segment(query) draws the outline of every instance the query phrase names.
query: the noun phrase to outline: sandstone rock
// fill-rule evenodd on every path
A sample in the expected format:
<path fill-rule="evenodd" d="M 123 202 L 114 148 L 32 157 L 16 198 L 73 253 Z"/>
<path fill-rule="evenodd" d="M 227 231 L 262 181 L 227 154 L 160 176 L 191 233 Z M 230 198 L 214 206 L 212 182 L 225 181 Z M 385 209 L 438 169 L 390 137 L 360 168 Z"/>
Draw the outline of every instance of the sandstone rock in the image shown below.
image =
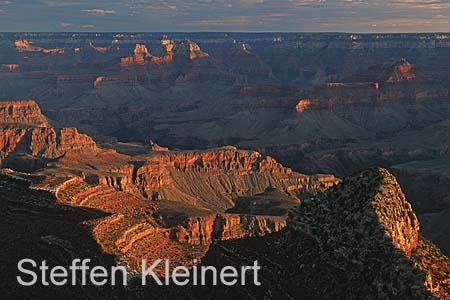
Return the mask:
<path fill-rule="evenodd" d="M 159 145 L 152 140 L 150 140 L 150 147 L 152 151 L 165 151 L 163 152 L 169 151 L 169 148 L 167 147 L 163 147 Z"/>
<path fill-rule="evenodd" d="M 399 62 L 397 63 L 392 66 L 392 73 L 386 82 L 391 83 L 397 83 L 405 81 L 409 81 L 414 79 L 417 77 L 416 76 L 413 72 L 413 68 L 411 64 L 404 58 Z"/>
<path fill-rule="evenodd" d="M 301 99 L 296 106 L 296 111 L 300 113 L 304 112 L 310 105 L 311 107 L 312 101 L 311 99 Z"/>
<path fill-rule="evenodd" d="M 121 58 L 121 64 L 123 67 L 135 65 L 144 65 L 146 62 L 146 58 L 151 58 L 152 56 L 145 45 L 143 44 L 136 44 L 135 47 L 133 56 L 125 57 Z"/>
<path fill-rule="evenodd" d="M 16 49 L 20 52 L 41 52 L 47 54 L 60 54 L 64 53 L 64 48 L 49 48 L 49 49 L 36 46 L 35 46 L 30 42 L 27 40 L 23 39 L 21 40 L 17 40 L 15 41 L 15 45 Z"/>
<path fill-rule="evenodd" d="M 10 71 L 10 72 L 19 70 L 20 66 L 19 64 L 2 64 L 2 68 L 3 70 L 7 70 Z"/>
<path fill-rule="evenodd" d="M 161 44 L 165 49 L 166 54 L 161 57 L 155 56 L 152 57 L 152 62 L 159 64 L 171 62 L 173 61 L 174 53 L 175 43 L 172 39 L 171 41 L 166 35 L 161 39 Z"/>
<path fill-rule="evenodd" d="M 45 117 L 41 112 L 37 104 L 34 100 L 27 100 L 23 101 L 16 101 L 0 102 L 0 126 L 7 126 L 9 125 L 17 127 L 26 127 L 31 126 L 44 127 L 48 127 L 49 125 Z"/>
<path fill-rule="evenodd" d="M 0 102 L 0 117 L 3 121 L 0 125 L 0 162 L 11 154 L 17 155 L 28 154 L 35 157 L 50 158 L 60 157 L 68 151 L 81 152 L 88 151 L 94 153 L 97 149 L 96 143 L 89 136 L 79 133 L 76 128 L 65 128 L 57 129 L 50 127 L 46 119 L 41 112 L 38 106 L 34 100 L 27 100 L 25 101 L 20 101 Z M 10 163 L 14 161 L 10 159 Z"/>
<path fill-rule="evenodd" d="M 16 40 L 14 44 L 15 44 L 16 49 L 20 52 L 31 51 L 41 51 L 42 49 L 42 48 L 31 45 L 33 44 L 27 40 L 23 39 L 24 40 Z"/>
<path fill-rule="evenodd" d="M 99 46 L 95 46 L 91 40 L 89 43 L 89 47 L 97 52 L 104 54 L 108 52 L 108 47 Z"/>
<path fill-rule="evenodd" d="M 188 48 L 189 56 L 190 60 L 205 58 L 209 57 L 209 55 L 208 53 L 201 50 L 199 46 L 199 45 L 192 41 L 188 40 L 181 44 L 182 46 L 179 48 L 183 49 L 183 46 Z"/>

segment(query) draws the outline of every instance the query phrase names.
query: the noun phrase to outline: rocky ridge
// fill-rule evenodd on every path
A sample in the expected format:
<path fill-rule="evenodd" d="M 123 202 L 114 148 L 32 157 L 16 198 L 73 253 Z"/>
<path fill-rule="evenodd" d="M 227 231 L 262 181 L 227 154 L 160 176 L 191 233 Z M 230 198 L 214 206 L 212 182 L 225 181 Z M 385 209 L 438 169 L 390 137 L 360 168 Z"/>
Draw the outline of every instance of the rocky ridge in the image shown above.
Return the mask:
<path fill-rule="evenodd" d="M 290 211 L 286 230 L 256 239 L 225 241 L 212 248 L 205 260 L 220 266 L 240 264 L 258 259 L 262 266 L 262 288 L 238 287 L 232 290 L 228 296 L 249 295 L 263 299 L 370 299 L 377 300 L 400 299 L 450 299 L 450 279 L 449 275 L 450 261 L 436 246 L 421 236 L 419 232 L 419 223 L 415 214 L 395 178 L 386 169 L 375 168 L 358 172 L 344 179 L 341 184 L 305 201 Z M 222 299 L 223 288 L 219 287 L 216 291 L 207 294 Z"/>
<path fill-rule="evenodd" d="M 47 120 L 34 100 L 19 101 L 0 102 L 0 116 L 1 120 L 0 127 L 0 162 L 4 162 L 6 158 L 14 160 L 11 156 L 29 155 L 36 158 L 45 158 L 49 159 L 59 157 L 69 151 L 78 152 L 88 151 L 93 152 L 97 151 L 97 145 L 89 136 L 79 133 L 76 128 L 61 128 L 57 129 L 50 126 Z M 10 161 L 9 167 L 14 167 L 15 163 Z"/>
<path fill-rule="evenodd" d="M 449 280 L 434 276 L 437 270 L 430 267 L 429 258 L 424 255 L 417 255 L 418 252 L 428 251 L 422 247 L 428 243 L 419 235 L 419 223 L 417 218 L 394 176 L 384 169 L 375 169 L 363 171 L 345 179 L 340 185 L 303 204 L 291 212 L 288 223 L 291 230 L 305 232 L 315 238 L 318 242 L 321 256 L 334 266 L 349 273 L 346 279 L 348 285 L 354 287 L 349 299 L 356 299 L 370 291 L 374 299 L 386 299 L 396 294 L 400 299 L 431 299 L 439 295 L 441 299 L 448 299 L 450 295 Z M 449 260 L 439 252 L 440 259 L 435 261 L 438 267 L 443 272 L 450 267 Z M 437 248 L 431 244 L 430 248 Z"/>

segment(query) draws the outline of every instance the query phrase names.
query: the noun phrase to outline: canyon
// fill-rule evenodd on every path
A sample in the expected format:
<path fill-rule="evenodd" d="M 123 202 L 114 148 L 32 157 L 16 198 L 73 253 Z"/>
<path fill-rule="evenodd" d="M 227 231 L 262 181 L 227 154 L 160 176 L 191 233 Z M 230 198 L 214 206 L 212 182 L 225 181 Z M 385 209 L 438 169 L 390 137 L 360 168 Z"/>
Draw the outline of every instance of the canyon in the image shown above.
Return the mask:
<path fill-rule="evenodd" d="M 169 258 L 179 264 L 190 264 L 193 257 L 212 264 L 240 264 L 243 260 L 260 259 L 266 263 L 265 290 L 234 289 L 231 293 L 237 298 L 359 299 L 358 289 L 349 292 L 345 287 L 352 286 L 376 290 L 360 283 L 359 277 L 379 282 L 379 278 L 367 278 L 361 275 L 359 264 L 378 261 L 369 255 L 375 252 L 394 256 L 389 262 L 403 272 L 395 289 L 401 295 L 409 294 L 408 279 L 419 285 L 417 299 L 425 299 L 428 292 L 448 300 L 448 261 L 445 255 L 450 255 L 448 213 L 450 206 L 448 182 L 450 123 L 449 35 L 436 33 L 400 34 L 298 33 L 0 33 L 0 148 L 1 180 L 11 185 L 10 193 L 21 194 L 18 187 L 28 186 L 31 198 L 44 199 L 54 213 L 61 214 L 60 208 L 75 211 L 77 218 L 68 220 L 70 228 L 83 227 L 88 250 L 98 254 L 104 261 L 125 264 L 131 272 L 135 271 L 141 258 Z M 43 224 L 39 214 L 48 215 L 39 203 L 18 203 L 4 192 L 12 211 L 7 213 L 9 218 L 25 219 L 32 214 L 28 210 L 40 212 L 34 219 Z M 355 205 L 369 209 L 361 211 L 352 205 L 357 197 L 370 199 L 393 210 L 392 216 L 358 201 Z M 193 287 L 184 297 L 199 296 L 221 299 L 222 288 L 213 291 Z M 324 232 L 332 232 L 338 225 L 352 246 L 337 238 L 332 245 L 325 243 Z M 355 248 L 369 254 L 352 263 L 348 256 Z M 380 246 L 362 242 L 368 229 Z M 363 231 L 350 225 L 362 225 L 351 214 L 369 221 Z M 167 292 L 175 299 L 184 293 L 175 288 Z M 353 272 L 344 277 L 341 261 Z M 329 220 L 342 218 L 342 223 L 326 225 Z M 377 231 L 377 222 L 387 229 L 384 233 Z M 317 199 L 323 206 L 309 206 Z M 380 233 L 390 239 L 381 243 Z M 333 248 L 340 249 L 339 256 L 332 252 Z M 391 278 L 380 270 L 380 277 Z M 306 271 L 298 275 L 299 265 Z M 298 287 L 291 295 L 290 286 Z M 324 226 L 316 229 L 314 221 Z"/>
<path fill-rule="evenodd" d="M 3 174 L 28 181 L 33 189 L 48 191 L 55 197 L 55 203 L 98 210 L 109 215 L 89 223 L 93 236 L 105 253 L 119 257 L 131 271 L 139 270 L 141 258 L 151 261 L 163 257 L 179 265 L 191 265 L 193 257 L 200 260 L 214 241 L 262 236 L 285 228 L 287 212 L 271 215 L 270 211 L 253 214 L 228 212 L 234 205 L 234 198 L 262 193 L 269 187 L 285 195 L 286 206 L 292 207 L 300 202 L 299 198 L 321 192 L 338 183 L 339 179 L 331 175 L 303 175 L 283 166 L 270 157 L 265 157 L 257 152 L 230 147 L 193 151 L 171 151 L 150 143 L 148 147 L 149 153 L 132 156 L 118 153 L 115 149 L 104 149 L 96 144 L 89 136 L 80 133 L 74 128 L 54 128 L 50 126 L 34 100 L 3 102 L 5 122 L 2 126 L 0 150 L 4 158 L 1 162 Z M 39 164 L 30 164 L 29 160 L 39 160 Z"/>

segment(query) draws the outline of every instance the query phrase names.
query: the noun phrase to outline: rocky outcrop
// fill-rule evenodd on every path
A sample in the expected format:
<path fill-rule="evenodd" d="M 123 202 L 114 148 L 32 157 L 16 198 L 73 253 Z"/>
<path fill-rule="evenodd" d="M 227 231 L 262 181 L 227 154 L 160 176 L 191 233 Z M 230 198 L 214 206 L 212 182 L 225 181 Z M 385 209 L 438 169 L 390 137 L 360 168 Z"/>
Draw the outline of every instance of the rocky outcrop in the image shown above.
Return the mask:
<path fill-rule="evenodd" d="M 169 149 L 168 147 L 164 147 L 159 145 L 152 140 L 150 140 L 149 145 L 150 143 L 150 147 L 152 151 L 161 151 L 165 152 L 170 150 Z"/>
<path fill-rule="evenodd" d="M 69 151 L 80 152 L 89 151 L 95 152 L 97 149 L 96 143 L 89 136 L 79 133 L 76 128 L 64 128 L 58 129 L 47 127 L 36 127 L 34 128 L 0 128 L 0 150 L 4 158 L 11 154 L 17 155 L 22 154 L 29 154 L 36 157 L 51 158 L 59 157 Z"/>
<path fill-rule="evenodd" d="M 150 154 L 139 166 L 135 172 L 135 185 L 146 195 L 158 193 L 161 198 L 183 202 L 223 212 L 234 205 L 232 201 L 233 197 L 261 193 L 270 185 L 282 189 L 295 191 L 299 194 L 308 194 L 322 191 L 338 182 L 334 176 L 326 175 L 308 176 L 294 172 L 290 169 L 283 166 L 270 157 L 264 157 L 257 152 L 238 150 L 232 146 L 226 148 L 198 151 L 168 152 L 158 152 Z"/>
<path fill-rule="evenodd" d="M 97 148 L 96 143 L 88 136 L 84 134 L 80 134 L 76 128 L 63 128 L 59 129 L 49 128 L 34 128 L 31 133 L 31 141 L 30 145 L 31 155 L 40 156 L 51 158 L 60 156 L 69 151 L 75 152 L 86 151 L 91 151 L 95 152 Z"/>
<path fill-rule="evenodd" d="M 300 196 L 318 193 L 339 182 L 337 178 L 331 175 L 303 175 L 283 166 L 270 157 L 263 157 L 259 152 L 239 150 L 234 147 L 226 147 L 215 149 L 196 151 L 153 151 L 149 153 L 133 157 L 119 154 L 113 150 L 101 151 L 79 158 L 75 155 L 67 154 L 54 163 L 55 167 L 61 166 L 75 174 L 83 173 L 86 179 L 93 184 L 102 184 L 121 190 L 135 192 L 148 199 L 169 200 L 222 213 L 236 204 L 232 201 L 235 197 L 252 195 L 264 192 L 268 186 L 275 187 L 291 195 Z"/>
<path fill-rule="evenodd" d="M 145 45 L 143 44 L 136 44 L 135 47 L 133 56 L 125 57 L 121 58 L 121 66 L 124 67 L 135 65 L 143 65 L 146 63 L 146 59 L 152 57 L 152 56 Z"/>
<path fill-rule="evenodd" d="M 296 106 L 296 110 L 298 113 L 302 113 L 303 112 L 309 107 L 312 105 L 312 100 L 310 99 L 301 99 Z"/>
<path fill-rule="evenodd" d="M 201 50 L 199 45 L 194 42 L 190 40 L 185 40 L 187 41 L 182 42 L 177 50 L 180 52 L 187 52 L 189 55 L 189 59 L 192 60 L 210 57 L 208 53 Z"/>
<path fill-rule="evenodd" d="M 0 116 L 2 120 L 0 127 L 0 162 L 12 154 L 25 159 L 29 158 L 27 155 L 44 158 L 54 158 L 59 157 L 69 151 L 78 152 L 95 152 L 97 149 L 96 143 L 88 136 L 84 134 L 80 134 L 76 128 L 63 128 L 57 129 L 50 127 L 45 117 L 34 100 L 20 101 L 0 102 Z M 14 167 L 16 160 L 10 160 L 8 167 Z"/>
<path fill-rule="evenodd" d="M 161 64 L 171 62 L 173 61 L 174 53 L 175 43 L 172 39 L 171 41 L 167 36 L 164 36 L 161 41 L 161 45 L 164 47 L 165 51 L 165 55 L 161 56 L 162 57 L 154 56 L 152 58 L 152 62 L 157 64 Z"/>
<path fill-rule="evenodd" d="M 354 234 L 368 226 L 374 226 L 372 230 L 373 235 L 366 237 L 374 243 L 380 242 L 375 238 L 382 240 L 384 236 L 388 237 L 394 246 L 410 256 L 417 246 L 419 234 L 419 222 L 395 178 L 386 169 L 369 169 L 351 177 L 346 178 L 341 184 L 334 188 L 300 206 L 298 210 L 292 213 L 290 224 L 291 228 L 305 231 L 310 234 L 317 237 L 323 244 L 323 249 L 335 249 L 339 247 L 340 240 L 330 240 L 322 239 L 322 234 L 337 236 L 344 233 L 348 243 L 361 243 L 352 248 L 359 248 L 369 246 L 363 240 L 359 240 Z M 383 229 L 376 233 L 376 227 Z M 349 258 L 342 257 L 342 262 Z M 337 256 L 336 261 L 341 259 Z"/>
<path fill-rule="evenodd" d="M 109 47 L 99 46 L 95 46 L 93 42 L 91 40 L 89 43 L 89 47 L 95 51 L 103 54 L 107 53 L 109 49 Z"/>
<path fill-rule="evenodd" d="M 170 39 L 166 36 L 164 36 L 161 41 L 161 44 L 164 48 L 165 54 L 161 56 L 152 56 L 151 59 L 152 62 L 158 64 L 168 63 L 173 61 L 175 57 L 182 59 L 186 58 L 190 60 L 195 60 L 209 57 L 208 53 L 201 50 L 198 44 L 190 40 L 179 41 L 175 41 Z"/>
<path fill-rule="evenodd" d="M 443 283 L 441 293 L 450 298 L 448 282 L 432 276 L 432 268 L 426 267 L 422 263 L 417 264 L 416 260 L 426 264 L 429 258 L 422 254 L 417 257 L 424 250 L 423 243 L 419 235 L 419 223 L 415 214 L 395 178 L 386 169 L 373 168 L 356 174 L 343 180 L 340 185 L 327 191 L 318 197 L 305 202 L 291 213 L 287 224 L 292 230 L 305 232 L 318 241 L 321 256 L 334 266 L 347 272 L 346 284 L 355 287 L 347 299 L 359 299 L 357 295 L 364 295 L 367 290 L 375 289 L 374 299 L 387 299 L 392 295 L 397 295 L 399 299 L 430 299 L 436 291 L 437 282 Z M 445 262 L 439 268 L 449 268 L 448 259 L 442 258 Z M 422 272 L 429 273 L 426 277 Z"/>
<path fill-rule="evenodd" d="M 404 81 L 408 81 L 412 80 L 416 78 L 416 76 L 413 72 L 413 66 L 404 58 L 399 62 L 397 63 L 392 66 L 392 73 L 386 81 L 386 82 L 391 83 L 399 83 Z"/>
<path fill-rule="evenodd" d="M 19 52 L 32 51 L 41 51 L 42 49 L 42 48 L 31 45 L 33 44 L 27 40 L 16 40 L 14 43 L 16 48 Z"/>
<path fill-rule="evenodd" d="M 206 265 L 214 264 L 220 266 L 237 265 L 256 260 L 261 264 L 262 285 L 257 288 L 249 286 L 233 288 L 227 292 L 227 296 L 236 297 L 243 294 L 250 294 L 259 299 L 320 299 L 339 300 L 360 299 L 377 300 L 400 299 L 450 299 L 449 271 L 450 259 L 445 256 L 431 243 L 419 235 L 419 224 L 415 215 L 396 180 L 387 170 L 376 168 L 359 172 L 343 180 L 341 184 L 328 190 L 324 193 L 305 201 L 290 212 L 286 230 L 257 239 L 232 240 L 219 242 L 212 248 L 204 259 Z M 207 295 L 220 299 L 224 289 L 219 288 Z"/>
<path fill-rule="evenodd" d="M 3 126 L 25 127 L 33 126 L 38 127 L 49 127 L 47 120 L 34 100 L 26 100 L 24 101 L 14 101 L 0 102 L 0 125 Z"/>
<path fill-rule="evenodd" d="M 2 64 L 1 69 L 4 70 L 11 71 L 9 72 L 18 71 L 20 67 L 20 65 L 19 64 Z"/>
<path fill-rule="evenodd" d="M 24 39 L 19 39 L 21 40 L 16 40 L 14 44 L 18 52 L 41 52 L 47 54 L 63 54 L 64 52 L 64 48 L 44 48 L 36 46 L 35 46 L 30 42 L 29 41 Z"/>
<path fill-rule="evenodd" d="M 210 246 L 213 241 L 236 239 L 251 237 L 258 237 L 279 231 L 286 227 L 286 217 L 277 216 L 250 214 L 237 214 L 223 213 L 217 214 L 210 211 L 196 211 L 196 207 L 184 206 L 182 205 L 171 210 L 164 209 L 166 204 L 160 201 L 161 209 L 155 211 L 156 220 L 162 225 L 170 228 L 170 238 L 181 243 L 187 243 L 193 245 L 197 245 Z"/>

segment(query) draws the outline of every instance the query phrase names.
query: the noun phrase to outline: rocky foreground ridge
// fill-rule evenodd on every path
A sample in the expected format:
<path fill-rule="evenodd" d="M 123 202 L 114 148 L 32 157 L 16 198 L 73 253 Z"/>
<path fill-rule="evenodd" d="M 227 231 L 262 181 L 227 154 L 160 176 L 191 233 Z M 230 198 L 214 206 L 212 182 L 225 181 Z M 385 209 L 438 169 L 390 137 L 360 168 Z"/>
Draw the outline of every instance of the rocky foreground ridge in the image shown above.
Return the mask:
<path fill-rule="evenodd" d="M 236 264 L 259 259 L 262 263 L 264 289 L 243 288 L 234 291 L 234 296 L 248 294 L 260 299 L 450 299 L 450 260 L 433 244 L 420 235 L 418 220 L 394 176 L 384 169 L 372 168 L 355 174 L 345 179 L 338 185 L 317 196 L 310 199 L 290 211 L 286 230 L 257 240 L 249 240 L 222 242 L 211 251 L 207 259 L 220 265 Z M 224 291 L 218 290 L 217 295 Z"/>

